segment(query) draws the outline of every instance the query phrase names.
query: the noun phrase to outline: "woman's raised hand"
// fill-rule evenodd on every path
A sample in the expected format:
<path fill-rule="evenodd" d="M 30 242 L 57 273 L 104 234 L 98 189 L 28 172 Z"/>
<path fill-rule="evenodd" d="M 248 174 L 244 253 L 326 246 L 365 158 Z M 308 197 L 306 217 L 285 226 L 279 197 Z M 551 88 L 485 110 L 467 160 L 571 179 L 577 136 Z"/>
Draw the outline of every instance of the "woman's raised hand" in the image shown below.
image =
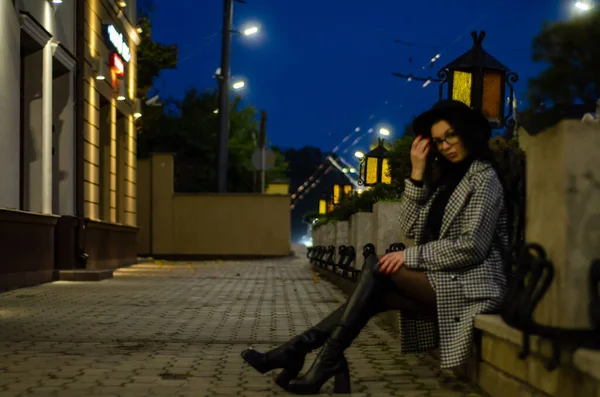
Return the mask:
<path fill-rule="evenodd" d="M 426 165 L 427 156 L 430 151 L 430 138 L 422 138 L 421 136 L 417 136 L 413 142 L 412 145 L 410 154 L 412 166 L 412 170 L 411 177 L 413 180 L 420 181 L 423 179 L 425 171 Z"/>

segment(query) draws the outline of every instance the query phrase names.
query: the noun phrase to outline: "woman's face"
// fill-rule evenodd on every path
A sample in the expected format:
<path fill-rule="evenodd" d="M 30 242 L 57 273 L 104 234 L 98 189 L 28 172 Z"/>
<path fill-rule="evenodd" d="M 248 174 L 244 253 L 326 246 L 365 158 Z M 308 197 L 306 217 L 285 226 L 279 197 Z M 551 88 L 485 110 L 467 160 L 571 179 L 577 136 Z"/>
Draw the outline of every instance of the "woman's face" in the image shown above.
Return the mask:
<path fill-rule="evenodd" d="M 446 120 L 442 120 L 432 125 L 431 129 L 432 141 L 431 141 L 434 148 L 449 161 L 453 163 L 458 163 L 462 161 L 467 157 L 468 153 L 460 136 L 455 132 L 450 124 Z"/>

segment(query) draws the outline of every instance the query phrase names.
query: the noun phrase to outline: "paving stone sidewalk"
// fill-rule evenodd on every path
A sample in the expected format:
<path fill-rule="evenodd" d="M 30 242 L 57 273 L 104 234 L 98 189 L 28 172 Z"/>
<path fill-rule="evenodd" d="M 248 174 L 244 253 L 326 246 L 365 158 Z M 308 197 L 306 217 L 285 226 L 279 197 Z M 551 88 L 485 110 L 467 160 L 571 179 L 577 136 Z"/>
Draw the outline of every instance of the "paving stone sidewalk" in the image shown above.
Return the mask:
<path fill-rule="evenodd" d="M 343 301 L 343 294 L 329 283 L 320 280 L 311 272 L 305 258 L 287 258 L 276 260 L 236 262 L 157 262 L 137 265 L 117 271 L 114 279 L 96 283 L 60 282 L 0 293 L 0 397 L 35 396 L 85 397 L 90 396 L 195 396 L 259 396 L 263 397 L 288 395 L 272 382 L 276 372 L 260 375 L 242 362 L 239 352 L 251 345 L 260 349 L 271 348 L 314 324 Z M 354 396 L 467 397 L 484 396 L 476 387 L 439 377 L 436 361 L 427 355 L 401 355 L 396 336 L 372 320 L 348 352 Z M 332 393 L 332 381 L 323 388 L 322 394 Z M 306 362 L 312 363 L 313 353 Z"/>

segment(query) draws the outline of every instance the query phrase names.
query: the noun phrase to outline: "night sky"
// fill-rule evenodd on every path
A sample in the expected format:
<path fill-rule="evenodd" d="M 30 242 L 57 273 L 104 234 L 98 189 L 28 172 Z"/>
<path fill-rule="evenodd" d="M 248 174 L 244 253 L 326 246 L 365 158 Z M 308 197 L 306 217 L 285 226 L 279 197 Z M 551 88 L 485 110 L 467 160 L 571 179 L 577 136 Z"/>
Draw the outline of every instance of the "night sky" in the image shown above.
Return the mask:
<path fill-rule="evenodd" d="M 391 75 L 392 71 L 426 77 L 435 75 L 440 68 L 471 47 L 470 31 L 484 29 L 487 34 L 483 48 L 521 76 L 516 88 L 518 98 L 523 100 L 527 79 L 541 68 L 530 61 L 531 39 L 539 32 L 544 22 L 569 18 L 571 2 L 564 0 L 379 0 L 375 1 L 353 0 L 335 1 L 247 0 L 247 4 L 234 3 L 234 28 L 242 29 L 246 22 L 259 21 L 263 30 L 256 37 L 234 37 L 232 45 L 232 76 L 245 78 L 247 84 L 242 96 L 248 103 L 268 112 L 268 138 L 275 146 L 286 147 L 317 146 L 329 152 L 359 125 L 362 132 L 379 125 L 387 125 L 397 137 L 412 117 L 430 106 L 437 98 L 438 89 L 435 83 L 425 88 L 418 82 L 409 83 Z M 181 97 L 185 90 L 194 87 L 203 89 L 216 87 L 213 75 L 220 62 L 220 39 L 222 0 L 154 0 L 153 39 L 166 44 L 176 43 L 181 50 L 178 69 L 164 72 L 155 85 L 162 97 Z M 428 61 L 439 52 L 441 56 L 431 69 Z M 366 150 L 367 138 L 351 149 Z M 412 47 L 395 43 L 394 39 L 415 43 Z"/>

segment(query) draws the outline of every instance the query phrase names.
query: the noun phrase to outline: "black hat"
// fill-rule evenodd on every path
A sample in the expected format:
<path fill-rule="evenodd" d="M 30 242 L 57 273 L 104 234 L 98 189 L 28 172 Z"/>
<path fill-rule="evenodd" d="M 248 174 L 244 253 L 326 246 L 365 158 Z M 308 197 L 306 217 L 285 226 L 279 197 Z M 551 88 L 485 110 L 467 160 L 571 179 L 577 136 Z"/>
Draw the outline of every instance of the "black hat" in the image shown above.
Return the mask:
<path fill-rule="evenodd" d="M 431 134 L 431 128 L 434 123 L 440 120 L 445 119 L 449 121 L 456 120 L 463 120 L 468 124 L 474 127 L 478 135 L 486 140 L 490 139 L 492 131 L 488 120 L 484 117 L 482 113 L 471 108 L 462 102 L 455 100 L 440 100 L 429 110 L 421 114 L 415 118 L 412 125 L 415 136 L 421 135 L 428 136 Z"/>

